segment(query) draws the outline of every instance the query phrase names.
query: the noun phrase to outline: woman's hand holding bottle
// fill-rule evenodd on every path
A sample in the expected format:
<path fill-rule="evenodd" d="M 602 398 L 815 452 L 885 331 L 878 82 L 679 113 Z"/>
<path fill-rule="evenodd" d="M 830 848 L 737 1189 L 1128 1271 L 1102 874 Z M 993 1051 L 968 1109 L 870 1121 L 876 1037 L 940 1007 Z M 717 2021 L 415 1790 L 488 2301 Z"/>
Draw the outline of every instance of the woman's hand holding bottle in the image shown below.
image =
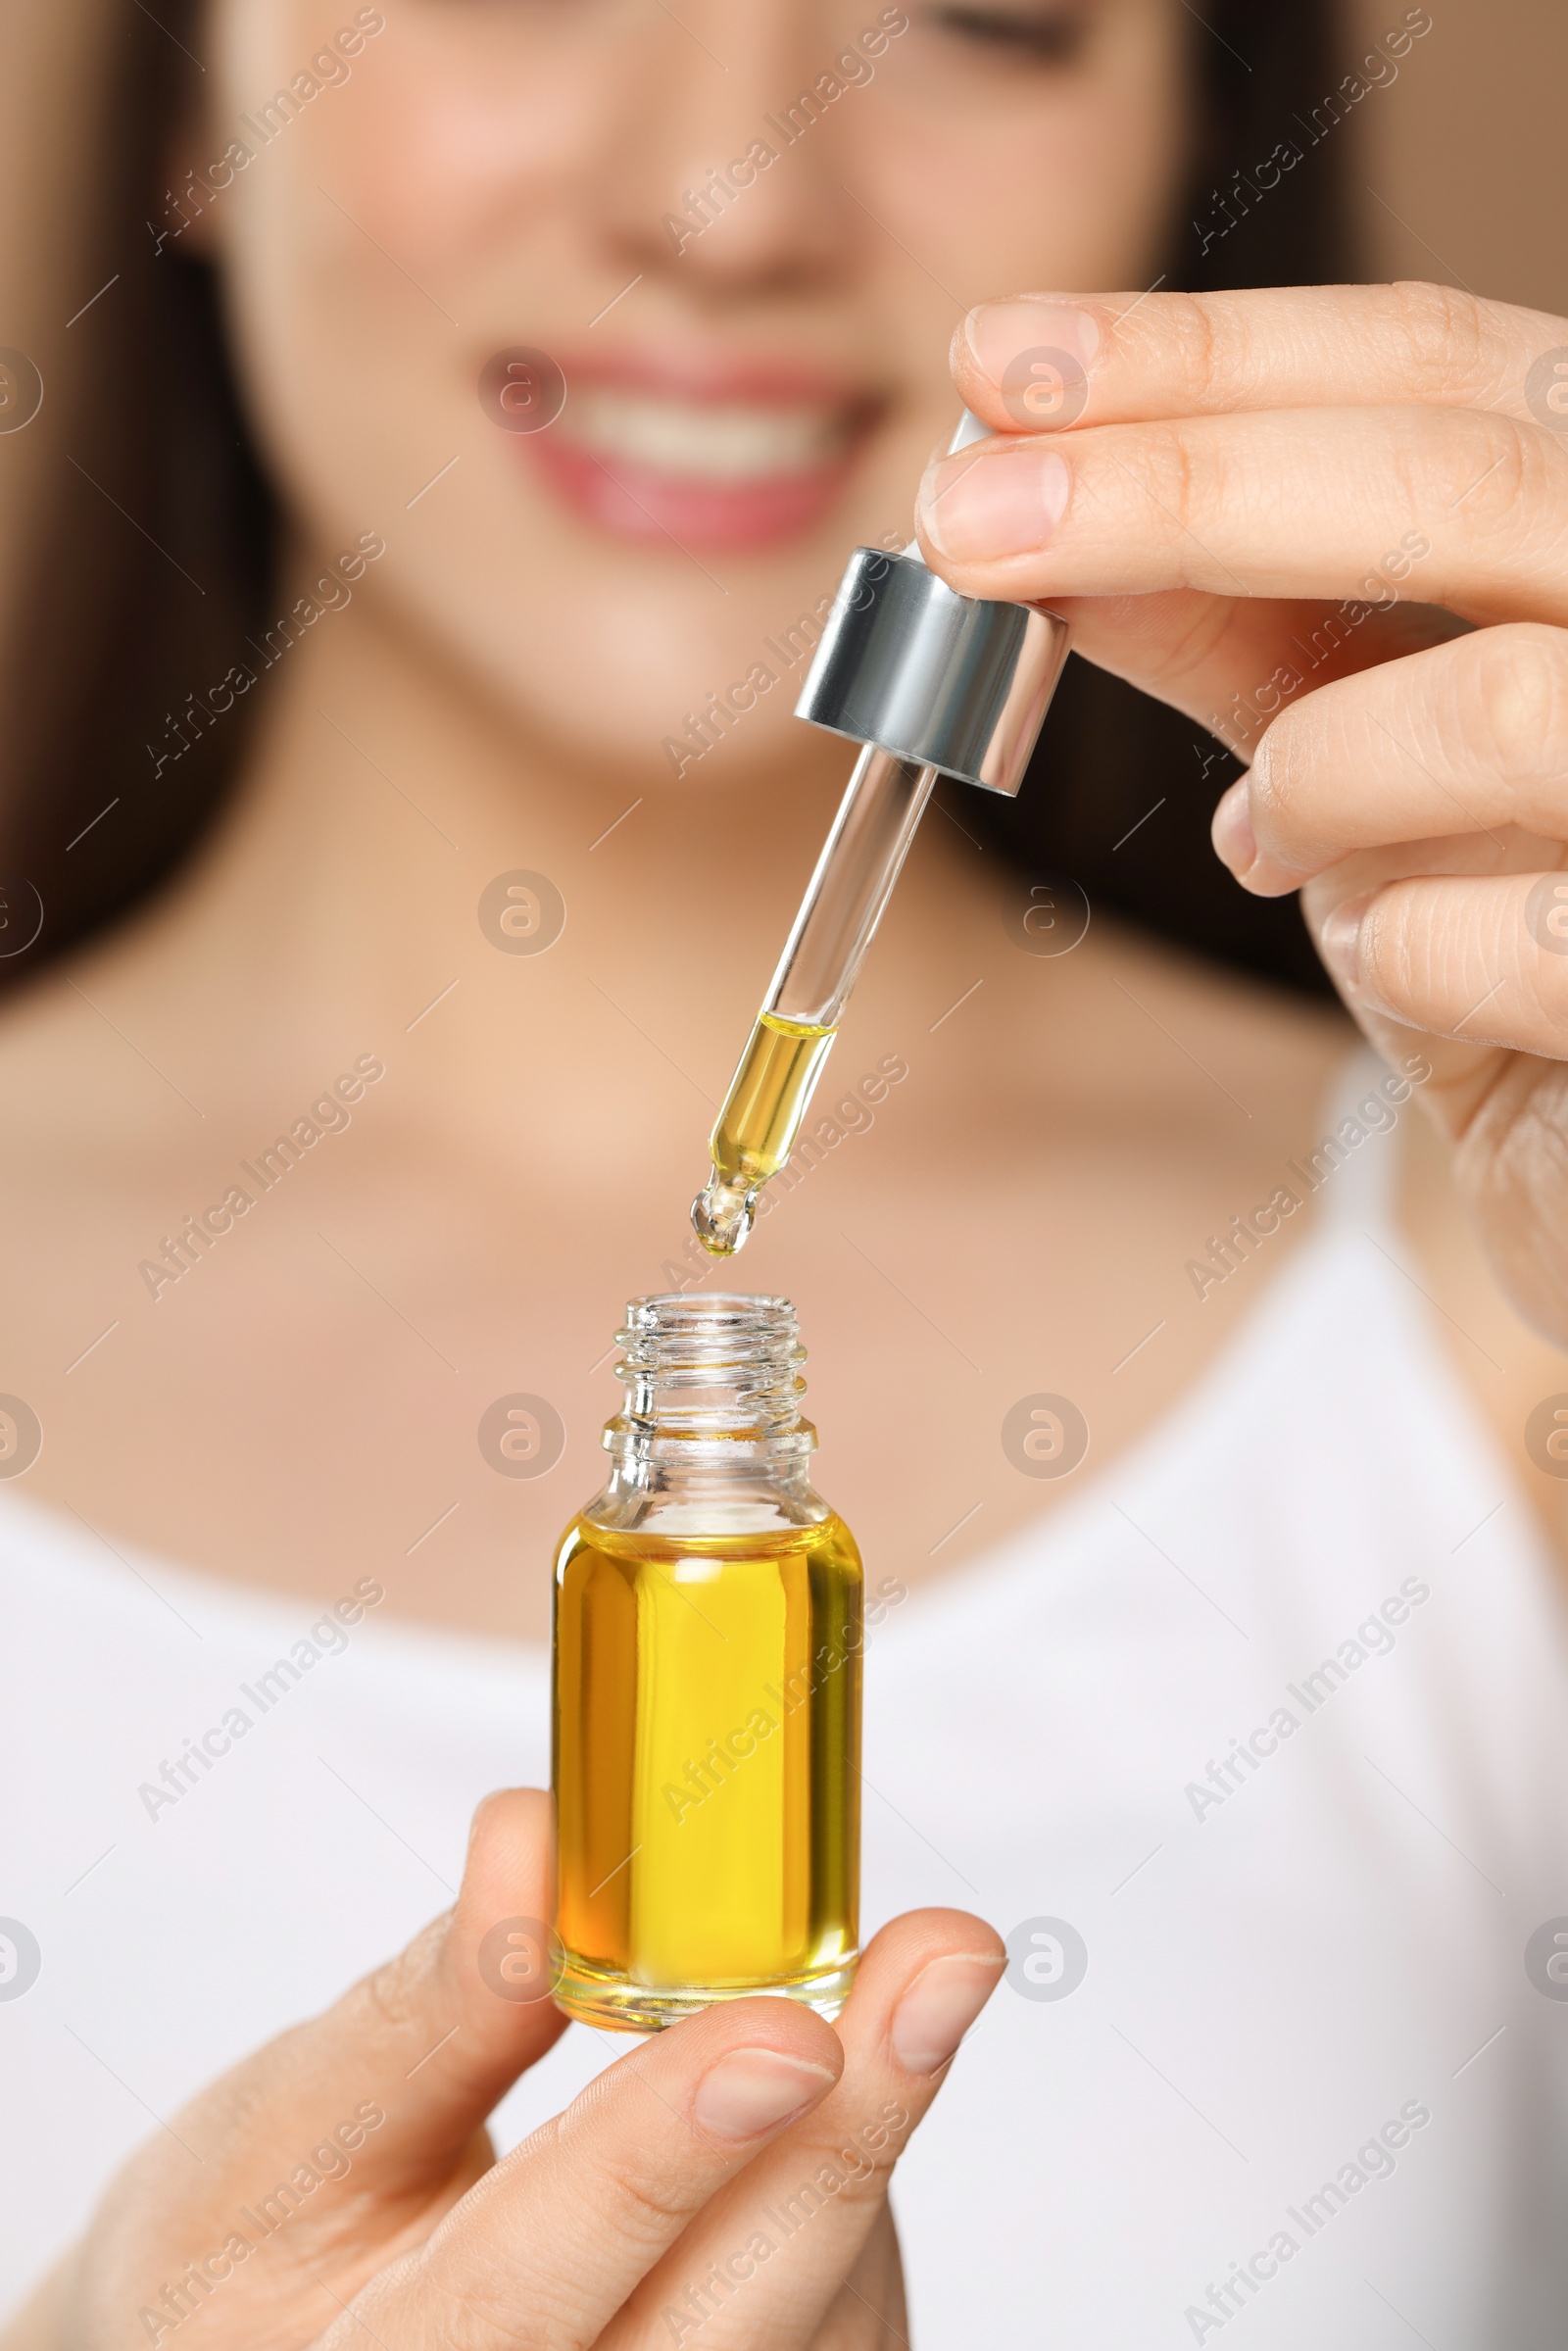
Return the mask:
<path fill-rule="evenodd" d="M 398 2351 L 439 2343 L 470 2351 L 641 2345 L 878 2347 L 906 2337 L 898 2250 L 885 2196 L 892 2166 L 937 2091 L 949 2059 L 998 1982 L 1005 1955 L 992 1931 L 966 1913 L 925 1910 L 891 1923 L 870 1943 L 838 2030 L 783 1997 L 723 2004 L 632 2048 L 557 2119 L 497 2163 L 483 2120 L 513 2081 L 545 2053 L 565 2026 L 539 1972 L 514 1984 L 480 1948 L 496 1927 L 538 1919 L 547 1909 L 547 1799 L 511 1790 L 479 1808 L 458 1905 L 322 2016 L 283 2035 L 199 2096 L 137 2154 L 110 2189 L 78 2249 L 6 2337 L 7 2351 L 117 2351 L 179 2345 L 197 2313 L 202 2345 Z"/>
<path fill-rule="evenodd" d="M 929 467 L 917 511 L 921 545 L 934 568 L 964 593 L 1046 603 L 1069 614 L 1084 655 L 1211 726 L 1251 767 L 1218 805 L 1214 845 L 1246 888 L 1266 896 L 1302 888 L 1307 919 L 1349 1008 L 1392 1058 L 1421 1030 L 1436 1073 L 1421 1097 L 1455 1142 L 1457 1177 L 1506 1287 L 1530 1321 L 1568 1342 L 1568 320 L 1430 286 L 1286 289 L 1202 296 L 1027 297 L 981 306 L 956 336 L 954 368 L 961 398 L 1000 437 Z"/>

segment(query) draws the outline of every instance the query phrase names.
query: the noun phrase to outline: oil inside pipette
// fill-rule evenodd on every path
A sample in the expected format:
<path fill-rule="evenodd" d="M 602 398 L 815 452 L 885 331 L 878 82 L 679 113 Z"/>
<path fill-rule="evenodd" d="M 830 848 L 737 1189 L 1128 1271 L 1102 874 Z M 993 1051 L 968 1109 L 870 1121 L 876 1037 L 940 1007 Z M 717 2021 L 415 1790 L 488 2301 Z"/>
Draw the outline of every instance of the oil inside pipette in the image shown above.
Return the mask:
<path fill-rule="evenodd" d="M 702 1244 L 714 1255 L 728 1256 L 740 1249 L 751 1231 L 758 1190 L 783 1167 L 795 1144 L 818 1075 L 836 1034 L 836 1026 L 796 1021 L 764 1010 L 755 1025 L 710 1141 L 713 1175 L 692 1205 L 692 1222 Z"/>

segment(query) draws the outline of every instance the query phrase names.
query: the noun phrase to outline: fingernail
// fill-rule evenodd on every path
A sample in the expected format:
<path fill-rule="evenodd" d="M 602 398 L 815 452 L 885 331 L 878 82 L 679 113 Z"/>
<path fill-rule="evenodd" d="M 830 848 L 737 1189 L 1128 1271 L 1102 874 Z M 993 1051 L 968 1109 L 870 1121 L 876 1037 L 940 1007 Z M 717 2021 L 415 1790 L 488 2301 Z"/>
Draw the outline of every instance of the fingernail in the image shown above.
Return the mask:
<path fill-rule="evenodd" d="M 1087 397 L 1087 375 L 1102 346 L 1102 328 L 1093 315 L 1080 307 L 1043 299 L 983 304 L 970 311 L 964 322 L 965 343 L 977 367 L 997 387 L 1015 421 L 1024 429 L 1046 429 L 1070 421 L 1082 411 Z"/>
<path fill-rule="evenodd" d="M 835 2078 L 828 2070 L 763 2047 L 731 2051 L 710 2070 L 698 2086 L 692 2109 L 693 2121 L 702 2131 L 715 2138 L 737 2142 L 755 2138 L 779 2128 L 802 2113 L 833 2085 Z"/>
<path fill-rule="evenodd" d="M 1359 977 L 1359 940 L 1361 925 L 1369 901 L 1363 898 L 1341 906 L 1328 916 L 1319 933 L 1319 953 L 1332 975 L 1346 989 L 1355 991 Z"/>
<path fill-rule="evenodd" d="M 1004 1956 L 994 1959 L 958 1954 L 930 1962 L 906 1992 L 895 2011 L 890 2033 L 894 2054 L 906 2072 L 931 2075 L 951 2058 L 991 1995 L 1006 1963 Z"/>
<path fill-rule="evenodd" d="M 1231 785 L 1218 803 L 1211 823 L 1211 840 L 1216 854 L 1239 880 L 1250 871 L 1258 854 L 1250 821 L 1249 781 L 1244 776 Z"/>
<path fill-rule="evenodd" d="M 1067 507 L 1070 487 L 1069 469 L 1057 451 L 1032 444 L 978 457 L 966 452 L 929 467 L 922 480 L 916 511 L 919 527 L 939 553 L 956 560 L 998 560 L 1042 548 L 1051 538 Z"/>

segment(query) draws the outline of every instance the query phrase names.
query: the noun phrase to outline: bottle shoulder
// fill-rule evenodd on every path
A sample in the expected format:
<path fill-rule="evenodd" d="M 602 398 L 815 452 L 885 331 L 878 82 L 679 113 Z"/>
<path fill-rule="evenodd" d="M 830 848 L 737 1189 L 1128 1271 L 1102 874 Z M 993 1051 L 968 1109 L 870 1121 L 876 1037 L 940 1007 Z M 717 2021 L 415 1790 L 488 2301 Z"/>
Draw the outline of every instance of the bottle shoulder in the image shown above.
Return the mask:
<path fill-rule="evenodd" d="M 668 1541 L 776 1538 L 784 1533 L 819 1527 L 838 1517 L 830 1504 L 801 1474 L 783 1480 L 768 1477 L 695 1479 L 690 1476 L 629 1480 L 614 1476 L 576 1515 L 581 1523 L 621 1535 L 645 1534 Z"/>
<path fill-rule="evenodd" d="M 864 1575 L 858 1547 L 847 1524 L 825 1503 L 808 1519 L 753 1514 L 750 1523 L 713 1524 L 710 1511 L 700 1526 L 688 1523 L 689 1503 L 663 1513 L 604 1515 L 590 1503 L 569 1523 L 558 1545 L 555 1566 L 558 1585 L 575 1569 L 587 1568 L 594 1556 L 631 1568 L 663 1562 L 781 1562 L 793 1557 L 859 1580 Z"/>

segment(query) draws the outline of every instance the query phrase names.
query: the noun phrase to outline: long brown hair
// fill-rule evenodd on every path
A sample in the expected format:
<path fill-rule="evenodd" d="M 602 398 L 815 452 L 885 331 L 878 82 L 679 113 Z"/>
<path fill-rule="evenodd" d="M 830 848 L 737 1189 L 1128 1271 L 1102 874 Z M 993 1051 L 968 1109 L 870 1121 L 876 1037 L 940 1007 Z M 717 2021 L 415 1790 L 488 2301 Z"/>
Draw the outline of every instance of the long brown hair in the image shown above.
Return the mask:
<path fill-rule="evenodd" d="M 1334 997 L 1294 898 L 1262 901 L 1242 891 L 1211 852 L 1208 827 L 1215 802 L 1242 768 L 1205 729 L 1103 671 L 1070 658 L 1029 777 L 1015 803 L 965 793 L 962 821 L 994 848 L 1033 872 L 1070 875 L 1096 906 L 1115 909 L 1178 945 L 1310 996 Z M 1182 290 L 1342 282 L 1353 273 L 1344 193 L 1346 130 L 1333 121 L 1344 102 L 1326 104 L 1352 60 L 1335 57 L 1335 18 L 1322 1 L 1230 0 L 1202 8 L 1195 41 L 1202 112 L 1190 185 L 1177 217 L 1164 282 Z"/>
<path fill-rule="evenodd" d="M 272 593 L 277 514 L 243 412 L 214 269 L 159 234 L 172 220 L 166 156 L 201 74 L 196 0 L 159 0 L 158 10 L 80 3 L 16 32 L 35 125 L 56 119 L 62 185 L 87 192 L 43 216 L 10 264 L 35 280 L 16 288 L 16 335 L 42 375 L 45 404 L 24 431 L 0 432 L 0 504 L 7 539 L 0 663 L 0 919 L 27 883 L 42 901 L 42 931 L 24 955 L 0 955 L 0 985 L 16 985 L 68 946 L 140 902 L 178 867 L 228 796 L 245 756 L 253 696 L 211 725 L 198 713 L 263 622 Z M 1207 814 L 1235 768 L 1197 728 L 1102 672 L 1071 662 L 1024 795 L 981 812 L 985 840 L 1025 866 L 1069 871 L 1092 896 L 1197 949 L 1300 988 L 1324 984 L 1293 904 L 1248 900 L 1214 862 L 1206 842 Z M 1191 187 L 1181 207 L 1165 280 L 1170 286 L 1315 282 L 1346 274 L 1338 138 L 1323 141 L 1260 199 L 1254 171 L 1321 100 L 1336 78 L 1325 8 L 1302 0 L 1212 0 L 1193 33 L 1202 108 Z"/>

